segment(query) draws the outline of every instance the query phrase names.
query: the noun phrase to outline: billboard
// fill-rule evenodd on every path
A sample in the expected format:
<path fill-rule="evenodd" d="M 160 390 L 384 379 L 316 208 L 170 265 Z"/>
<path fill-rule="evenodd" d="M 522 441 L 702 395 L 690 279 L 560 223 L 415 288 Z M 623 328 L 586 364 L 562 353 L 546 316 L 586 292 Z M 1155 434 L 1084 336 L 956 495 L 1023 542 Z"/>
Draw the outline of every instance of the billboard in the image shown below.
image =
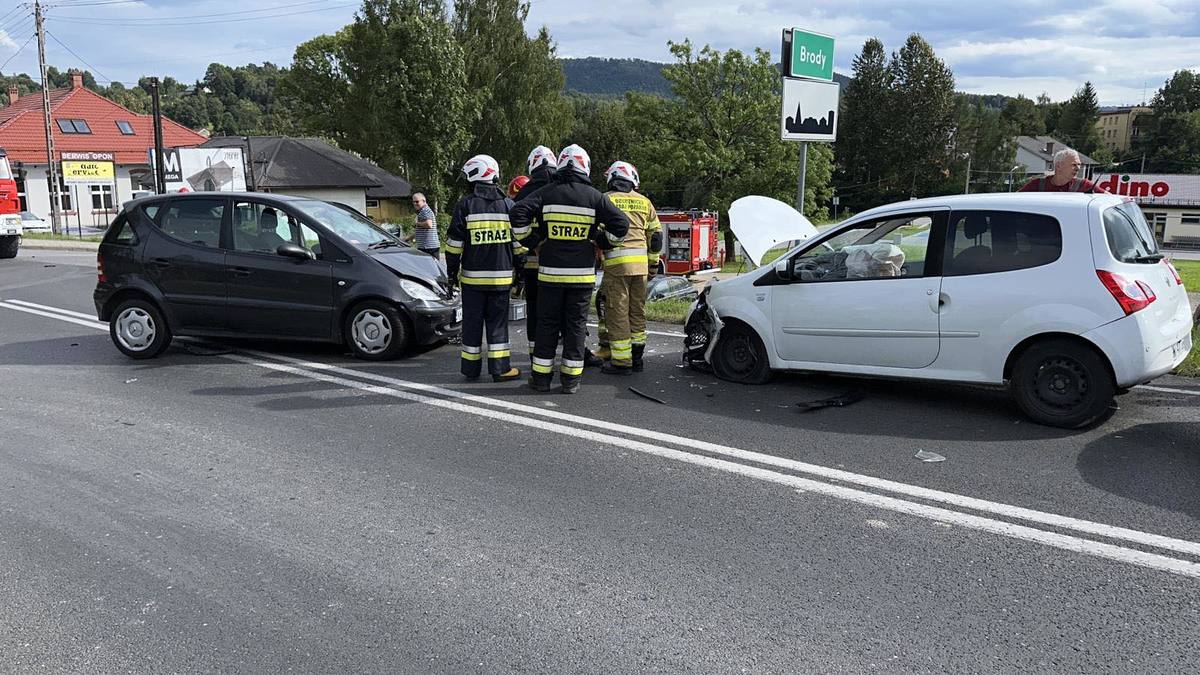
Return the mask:
<path fill-rule="evenodd" d="M 1097 187 L 1109 193 L 1132 197 L 1139 203 L 1146 204 L 1175 205 L 1200 205 L 1200 175 L 1172 174 L 1133 174 L 1101 173 L 1092 178 Z"/>
<path fill-rule="evenodd" d="M 836 140 L 837 121 L 840 87 L 838 83 L 803 79 L 783 78 L 783 108 L 781 118 L 781 140 L 831 142 Z"/>
<path fill-rule="evenodd" d="M 177 148 L 164 150 L 164 173 L 167 192 L 222 191 L 246 191 L 244 158 L 242 149 L 237 147 L 227 148 Z M 150 150 L 152 166 L 154 152 Z"/>
<path fill-rule="evenodd" d="M 62 178 L 65 184 L 105 184 L 112 183 L 115 179 L 114 153 L 109 152 L 60 152 Z"/>

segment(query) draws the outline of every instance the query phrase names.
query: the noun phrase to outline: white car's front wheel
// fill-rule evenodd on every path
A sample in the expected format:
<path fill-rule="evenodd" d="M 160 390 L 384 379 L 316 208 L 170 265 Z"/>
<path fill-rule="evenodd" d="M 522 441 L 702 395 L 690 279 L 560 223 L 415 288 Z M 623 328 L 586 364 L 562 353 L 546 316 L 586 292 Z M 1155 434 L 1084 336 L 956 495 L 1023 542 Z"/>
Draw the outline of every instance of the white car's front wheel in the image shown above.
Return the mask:
<path fill-rule="evenodd" d="M 762 340 L 752 328 L 739 322 L 727 322 L 720 332 L 711 358 L 714 373 L 722 379 L 743 384 L 764 384 L 770 379 L 771 373 L 768 354 Z"/>

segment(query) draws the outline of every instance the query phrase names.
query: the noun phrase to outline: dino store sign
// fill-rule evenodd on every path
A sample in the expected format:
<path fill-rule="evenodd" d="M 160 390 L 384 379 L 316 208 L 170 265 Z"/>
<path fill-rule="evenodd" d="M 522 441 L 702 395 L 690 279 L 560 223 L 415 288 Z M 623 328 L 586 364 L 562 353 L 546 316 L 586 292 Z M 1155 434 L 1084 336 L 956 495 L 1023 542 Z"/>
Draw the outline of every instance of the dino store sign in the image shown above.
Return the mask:
<path fill-rule="evenodd" d="M 1100 174 L 1093 179 L 1098 188 L 1112 194 L 1128 196 L 1144 202 L 1164 202 L 1200 204 L 1200 175 L 1158 174 Z"/>

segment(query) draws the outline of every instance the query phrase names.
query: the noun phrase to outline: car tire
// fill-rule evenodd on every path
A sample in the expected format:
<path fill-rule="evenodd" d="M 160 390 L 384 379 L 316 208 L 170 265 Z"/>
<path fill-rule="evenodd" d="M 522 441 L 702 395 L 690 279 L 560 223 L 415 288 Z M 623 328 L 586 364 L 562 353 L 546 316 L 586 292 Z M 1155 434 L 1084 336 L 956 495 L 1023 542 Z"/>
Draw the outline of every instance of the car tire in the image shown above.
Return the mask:
<path fill-rule="evenodd" d="M 1112 407 L 1116 386 L 1107 364 L 1096 351 L 1080 343 L 1068 340 L 1049 340 L 1031 345 L 1021 354 L 1014 365 L 1010 382 L 1010 391 L 1017 405 L 1024 414 L 1037 423 L 1060 428 L 1075 429 L 1088 425 L 1100 418 Z"/>
<path fill-rule="evenodd" d="M 6 236 L 0 238 L 0 259 L 11 259 L 17 256 L 21 241 L 21 236 Z"/>
<path fill-rule="evenodd" d="M 771 374 L 768 354 L 762 340 L 754 330 L 742 323 L 727 323 L 721 331 L 712 356 L 713 371 L 720 379 L 745 384 L 763 384 L 770 380 Z"/>
<path fill-rule="evenodd" d="M 172 339 L 171 329 L 158 307 L 147 298 L 135 298 L 123 302 L 114 310 L 109 327 L 110 337 L 115 346 L 125 355 L 134 359 L 148 359 L 156 357 L 168 347 Z"/>
<path fill-rule="evenodd" d="M 394 359 L 409 346 L 412 333 L 406 319 L 394 305 L 381 301 L 368 301 L 356 305 L 346 316 L 344 327 L 344 339 L 353 354 L 359 359 L 378 361 Z"/>

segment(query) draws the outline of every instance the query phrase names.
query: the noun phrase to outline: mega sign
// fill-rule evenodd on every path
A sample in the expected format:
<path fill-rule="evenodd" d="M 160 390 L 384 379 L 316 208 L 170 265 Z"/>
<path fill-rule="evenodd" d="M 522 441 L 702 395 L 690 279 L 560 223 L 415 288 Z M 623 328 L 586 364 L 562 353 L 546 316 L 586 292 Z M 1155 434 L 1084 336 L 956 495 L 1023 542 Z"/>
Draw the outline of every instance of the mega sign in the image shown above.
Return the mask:
<path fill-rule="evenodd" d="M 1200 203 L 1200 175 L 1138 174 L 1100 174 L 1093 179 L 1099 189 L 1114 194 L 1132 197 L 1140 201 L 1167 203 Z"/>

